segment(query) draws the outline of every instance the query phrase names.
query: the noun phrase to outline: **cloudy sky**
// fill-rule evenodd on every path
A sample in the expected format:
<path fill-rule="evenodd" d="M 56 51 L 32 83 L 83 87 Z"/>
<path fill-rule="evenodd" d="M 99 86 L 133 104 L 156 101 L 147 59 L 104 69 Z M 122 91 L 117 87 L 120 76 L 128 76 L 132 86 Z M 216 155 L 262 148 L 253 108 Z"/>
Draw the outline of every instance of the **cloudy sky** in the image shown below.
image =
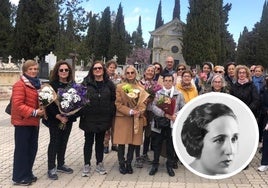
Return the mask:
<path fill-rule="evenodd" d="M 123 12 L 125 20 L 126 30 L 131 34 L 137 28 L 138 24 L 138 20 L 139 16 L 141 16 L 144 41 L 148 42 L 150 36 L 149 32 L 154 30 L 157 8 L 158 8 L 159 0 L 99 0 L 89 0 L 84 6 L 87 11 L 92 11 L 96 13 L 102 12 L 108 5 L 111 11 L 117 12 L 120 1 L 123 8 Z M 245 25 L 251 31 L 255 23 L 259 21 L 261 16 L 262 12 L 263 5 L 265 0 L 224 0 L 224 3 L 232 3 L 232 8 L 229 14 L 229 25 L 228 29 L 231 34 L 233 34 L 235 41 L 237 41 L 241 32 L 242 32 Z M 164 19 L 164 23 L 171 22 L 174 5 L 174 0 L 162 0 L 162 18 Z M 185 22 L 189 7 L 188 0 L 180 0 L 181 8 L 181 20 Z M 10 0 L 12 3 L 17 4 L 19 0 Z"/>

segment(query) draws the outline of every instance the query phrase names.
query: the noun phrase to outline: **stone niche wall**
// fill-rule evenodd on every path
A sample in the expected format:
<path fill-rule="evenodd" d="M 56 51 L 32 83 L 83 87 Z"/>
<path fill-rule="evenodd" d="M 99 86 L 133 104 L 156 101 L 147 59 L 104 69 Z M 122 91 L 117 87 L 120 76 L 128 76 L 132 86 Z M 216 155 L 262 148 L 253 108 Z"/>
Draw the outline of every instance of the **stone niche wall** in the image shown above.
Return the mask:
<path fill-rule="evenodd" d="M 10 98 L 12 91 L 12 87 L 15 82 L 19 80 L 21 72 L 19 71 L 0 71 L 0 100 L 5 100 Z"/>

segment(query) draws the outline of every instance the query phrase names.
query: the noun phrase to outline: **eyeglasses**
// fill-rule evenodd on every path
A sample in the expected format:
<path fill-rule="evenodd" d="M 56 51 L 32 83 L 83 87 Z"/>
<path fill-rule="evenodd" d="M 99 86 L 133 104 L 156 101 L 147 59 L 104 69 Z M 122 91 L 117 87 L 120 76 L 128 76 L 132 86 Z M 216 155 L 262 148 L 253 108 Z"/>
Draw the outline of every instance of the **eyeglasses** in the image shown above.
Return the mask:
<path fill-rule="evenodd" d="M 93 70 L 102 70 L 104 68 L 102 67 L 93 67 Z"/>
<path fill-rule="evenodd" d="M 136 72 L 132 71 L 134 72 L 126 72 L 127 75 L 134 74 Z"/>
<path fill-rule="evenodd" d="M 69 69 L 59 69 L 59 72 L 69 72 Z"/>
<path fill-rule="evenodd" d="M 214 71 L 214 73 L 220 73 L 220 74 L 224 72 L 222 71 Z"/>
<path fill-rule="evenodd" d="M 250 72 L 254 72 L 256 70 L 250 70 Z"/>
<path fill-rule="evenodd" d="M 244 72 L 238 72 L 238 74 L 246 74 L 246 72 L 242 71 Z"/>
<path fill-rule="evenodd" d="M 182 68 L 179 68 L 178 71 L 184 71 L 186 69 Z"/>

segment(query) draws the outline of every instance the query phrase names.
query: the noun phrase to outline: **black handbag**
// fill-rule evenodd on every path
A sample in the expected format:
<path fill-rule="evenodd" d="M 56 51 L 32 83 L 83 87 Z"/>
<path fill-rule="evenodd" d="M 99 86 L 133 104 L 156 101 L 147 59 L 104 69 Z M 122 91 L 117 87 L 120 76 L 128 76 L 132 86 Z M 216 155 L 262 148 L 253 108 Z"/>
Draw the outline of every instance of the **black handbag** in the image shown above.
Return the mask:
<path fill-rule="evenodd" d="M 7 114 L 11 115 L 11 98 L 10 101 L 8 105 L 6 106 L 5 111 Z"/>
<path fill-rule="evenodd" d="M 170 127 L 170 120 L 168 118 L 164 117 L 154 116 L 154 118 L 155 126 L 153 127 L 160 129 L 168 127 Z"/>

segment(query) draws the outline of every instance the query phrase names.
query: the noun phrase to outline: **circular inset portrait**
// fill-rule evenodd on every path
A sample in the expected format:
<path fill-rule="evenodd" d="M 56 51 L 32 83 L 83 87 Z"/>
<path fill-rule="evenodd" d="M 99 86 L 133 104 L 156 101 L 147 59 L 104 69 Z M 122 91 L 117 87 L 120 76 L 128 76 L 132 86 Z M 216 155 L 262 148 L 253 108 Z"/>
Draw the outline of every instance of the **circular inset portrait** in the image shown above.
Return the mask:
<path fill-rule="evenodd" d="M 255 117 L 247 105 L 237 98 L 229 94 L 214 92 L 201 95 L 193 99 L 184 106 L 179 113 L 175 121 L 172 134 L 173 138 L 173 142 L 176 153 L 183 164 L 186 168 L 195 174 L 202 177 L 212 179 L 221 179 L 230 177 L 238 173 L 248 165 L 255 155 L 258 145 L 258 126 Z"/>

